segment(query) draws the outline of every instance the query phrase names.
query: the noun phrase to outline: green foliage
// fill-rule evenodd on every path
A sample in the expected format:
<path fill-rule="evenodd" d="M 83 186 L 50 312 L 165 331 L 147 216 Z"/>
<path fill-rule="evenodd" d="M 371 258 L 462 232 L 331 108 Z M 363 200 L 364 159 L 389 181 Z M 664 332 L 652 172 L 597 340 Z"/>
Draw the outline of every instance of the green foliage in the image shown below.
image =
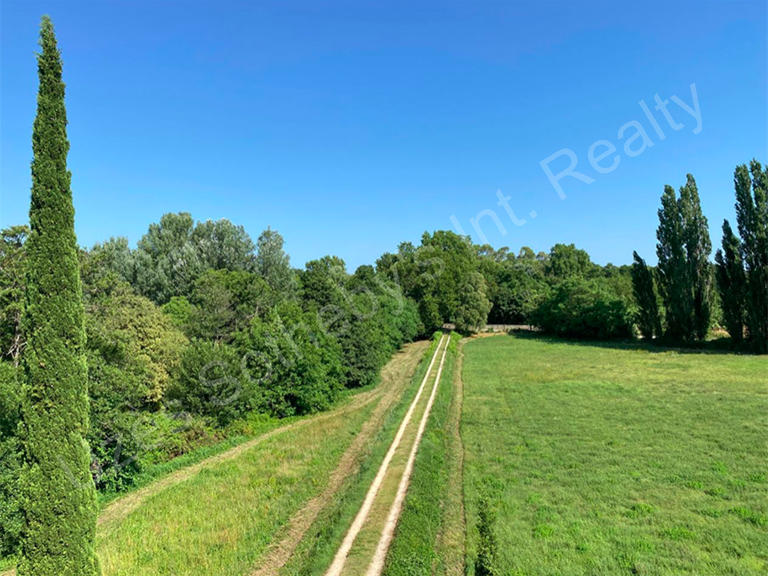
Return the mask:
<path fill-rule="evenodd" d="M 187 340 L 181 332 L 174 327 L 170 319 L 151 301 L 134 293 L 130 286 L 119 280 L 113 275 L 109 275 L 95 291 L 86 284 L 86 306 L 88 313 L 86 317 L 86 326 L 88 334 L 88 349 L 99 355 L 104 361 L 125 373 L 132 375 L 132 381 L 141 387 L 140 402 L 159 403 L 171 379 L 170 374 L 178 363 Z M 122 386 L 116 386 L 108 380 L 103 383 L 93 381 L 91 392 L 95 399 L 103 390 L 123 390 Z"/>
<path fill-rule="evenodd" d="M 482 275 L 478 272 L 470 272 L 466 278 L 465 284 L 460 288 L 458 303 L 454 316 L 455 325 L 457 330 L 463 333 L 472 333 L 481 330 L 486 324 L 488 316 L 492 306 L 486 295 L 486 284 Z"/>
<path fill-rule="evenodd" d="M 763 353 L 768 352 L 768 168 L 764 169 L 757 160 L 752 160 L 748 170 L 746 165 L 737 166 L 735 173 L 736 210 L 739 233 L 742 240 L 742 250 L 746 273 L 746 315 L 747 337 L 754 350 Z"/>
<path fill-rule="evenodd" d="M 574 244 L 567 245 L 561 244 L 556 244 L 552 248 L 545 266 L 545 273 L 548 277 L 557 281 L 573 277 L 586 278 L 593 272 L 594 267 L 587 252 L 576 248 Z"/>
<path fill-rule="evenodd" d="M 709 259 L 712 247 L 708 229 L 708 222 L 701 209 L 697 186 L 693 176 L 688 173 L 686 185 L 680 188 L 680 210 L 683 219 L 685 244 L 693 302 L 693 317 L 692 321 L 693 335 L 700 342 L 706 338 L 710 326 L 712 302 L 712 271 Z"/>
<path fill-rule="evenodd" d="M 167 315 L 174 326 L 182 330 L 189 326 L 191 317 L 194 310 L 193 306 L 185 296 L 173 296 L 167 303 L 162 306 L 163 313 Z"/>
<path fill-rule="evenodd" d="M 424 232 L 419 249 L 408 242 L 401 243 L 397 255 L 386 254 L 377 261 L 377 271 L 401 287 L 403 293 L 417 302 L 422 326 L 421 334 L 429 334 L 446 322 L 455 322 L 458 316 L 460 322 L 484 326 L 487 315 L 487 289 L 484 276 L 470 280 L 471 274 L 480 271 L 477 250 L 467 238 L 448 231 L 437 231 L 432 234 Z M 463 295 L 468 282 L 475 290 Z"/>
<path fill-rule="evenodd" d="M 102 243 L 96 243 L 91 249 L 89 253 L 92 260 L 97 263 L 103 274 L 109 271 L 116 273 L 118 277 L 130 283 L 135 278 L 135 263 L 133 254 L 129 246 L 127 238 L 123 237 L 112 238 Z"/>
<path fill-rule="evenodd" d="M 27 343 L 23 356 L 24 380 L 21 408 L 21 436 L 24 448 L 23 505 L 25 520 L 18 571 L 19 576 L 82 576 L 99 574 L 99 566 L 93 547 L 96 525 L 95 489 L 89 468 L 90 459 L 85 437 L 88 431 L 88 405 L 84 318 L 69 171 L 67 167 L 68 144 L 61 61 L 51 20 L 43 17 L 40 38 L 38 107 L 33 129 L 32 195 L 30 213 L 30 233 L 25 245 L 28 258 L 25 303 L 22 325 Z"/>
<path fill-rule="evenodd" d="M 489 322 L 501 324 L 528 324 L 531 315 L 547 290 L 546 284 L 532 275 L 522 265 L 503 266 L 496 274 L 496 279 L 498 287 L 492 299 L 492 306 L 489 317 Z"/>
<path fill-rule="evenodd" d="M 554 287 L 551 293 L 542 303 L 532 315 L 532 321 L 542 332 L 573 338 L 596 339 L 627 338 L 632 336 L 632 319 L 626 303 L 607 289 L 602 281 L 581 279 L 574 277 Z"/>
<path fill-rule="evenodd" d="M 265 405 L 269 413 L 281 417 L 304 414 L 327 409 L 337 397 L 342 385 L 341 351 L 338 343 L 320 327 L 316 314 L 302 311 L 298 304 L 289 302 L 280 305 L 266 313 L 263 318 L 257 317 L 252 320 L 248 330 L 238 334 L 236 341 L 237 349 L 240 355 L 245 378 L 262 390 Z"/>
<path fill-rule="evenodd" d="M 254 379 L 245 377 L 241 365 L 241 359 L 236 350 L 229 345 L 207 341 L 196 340 L 185 350 L 175 379 L 166 396 L 168 406 L 175 411 L 184 411 L 193 414 L 206 416 L 222 427 L 251 411 L 256 410 L 263 405 L 262 393 Z"/>
<path fill-rule="evenodd" d="M 220 342 L 232 342 L 235 332 L 245 328 L 252 317 L 262 314 L 270 305 L 273 300 L 273 295 L 268 285 L 256 273 L 222 270 L 208 270 L 196 281 L 193 293 L 190 298 L 192 304 L 185 330 L 189 336 Z"/>
<path fill-rule="evenodd" d="M 743 339 L 745 316 L 746 284 L 746 278 L 739 239 L 734 234 L 728 221 L 724 220 L 723 228 L 722 250 L 718 249 L 715 257 L 716 265 L 716 278 L 720 293 L 722 313 L 725 325 L 734 344 L 739 344 Z"/>
<path fill-rule="evenodd" d="M 159 304 L 164 304 L 174 296 L 190 296 L 197 280 L 207 269 L 252 271 L 254 267 L 254 244 L 242 226 L 236 226 L 226 219 L 195 223 L 190 213 L 168 214 L 162 216 L 159 223 L 150 225 L 148 232 L 139 241 L 134 255 L 132 282 L 139 292 Z"/>
<path fill-rule="evenodd" d="M 284 241 L 282 235 L 268 227 L 259 237 L 257 241 L 257 251 L 255 259 L 255 270 L 260 275 L 275 294 L 279 294 L 284 298 L 288 299 L 293 296 L 296 288 L 294 274 L 290 264 L 290 259 L 283 249 Z"/>
<path fill-rule="evenodd" d="M 652 271 L 637 253 L 633 252 L 633 263 L 631 270 L 634 300 L 638 309 L 636 320 L 640 331 L 645 339 L 651 340 L 655 337 L 660 337 L 662 332 L 661 323 Z"/>
<path fill-rule="evenodd" d="M 17 365 L 24 343 L 21 327 L 21 320 L 23 309 L 24 273 L 25 259 L 24 242 L 29 234 L 29 228 L 25 226 L 13 226 L 0 231 L 0 359 L 9 358 Z"/>
<path fill-rule="evenodd" d="M 661 208 L 658 212 L 659 222 L 657 233 L 658 278 L 660 290 L 666 310 L 666 335 L 672 339 L 686 341 L 703 340 L 708 332 L 711 316 L 712 299 L 711 290 L 711 267 L 708 261 L 711 247 L 706 218 L 702 214 L 695 179 L 689 174 L 685 185 L 681 187 L 679 200 L 671 186 L 665 186 Z"/>
<path fill-rule="evenodd" d="M 7 362 L 0 362 L 0 557 L 10 555 L 16 551 L 25 524 L 21 508 L 22 488 L 21 480 L 22 460 L 22 451 L 16 432 L 19 420 L 20 388 L 18 378 L 20 370 Z"/>
<path fill-rule="evenodd" d="M 527 247 L 521 248 L 517 259 L 506 247 L 496 250 L 488 246 L 481 246 L 477 248 L 479 260 L 479 270 L 485 278 L 487 289 L 486 294 L 492 305 L 487 321 L 496 324 L 524 324 L 529 322 L 530 315 L 550 288 L 544 279 L 544 267 L 548 257 L 543 259 L 537 258 L 532 250 Z"/>

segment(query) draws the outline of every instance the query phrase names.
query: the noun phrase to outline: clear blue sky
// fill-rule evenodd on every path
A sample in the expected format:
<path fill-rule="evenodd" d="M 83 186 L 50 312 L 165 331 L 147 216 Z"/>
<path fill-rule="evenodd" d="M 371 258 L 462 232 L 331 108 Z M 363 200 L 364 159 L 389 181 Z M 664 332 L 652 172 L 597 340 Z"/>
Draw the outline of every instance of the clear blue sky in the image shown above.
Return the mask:
<path fill-rule="evenodd" d="M 556 242 L 575 242 L 600 263 L 629 263 L 633 248 L 654 262 L 656 211 L 664 183 L 680 187 L 689 171 L 696 177 L 715 246 L 719 244 L 721 219 L 733 217 L 732 169 L 754 157 L 767 161 L 768 44 L 766 2 L 569 2 L 285 2 L 123 1 L 49 2 L 3 0 L 0 10 L 0 225 L 26 222 L 30 189 L 31 129 L 35 110 L 37 30 L 41 14 L 53 16 L 64 61 L 78 239 L 85 246 L 112 236 L 127 236 L 132 244 L 166 211 L 190 211 L 196 219 L 227 218 L 246 227 L 254 238 L 269 224 L 284 235 L 294 266 L 329 253 L 343 257 L 351 269 L 395 248 L 401 240 L 417 241 L 424 230 L 452 229 L 451 215 L 477 240 L 469 219 L 485 209 L 494 209 L 508 232 L 504 237 L 488 217 L 481 221 L 490 244 L 547 250 Z M 576 170 L 595 180 L 590 185 L 568 177 L 560 181 L 567 198 L 561 201 L 539 163 L 565 147 L 579 158 Z M 622 158 L 614 172 L 600 174 L 591 167 L 586 153 L 593 141 L 612 141 Z M 635 157 L 625 155 L 618 129 L 631 120 L 639 121 L 654 144 Z M 673 131 L 653 100 L 677 97 L 693 108 L 690 84 L 696 84 L 703 129 L 695 135 L 696 119 L 671 100 L 668 109 L 683 129 Z M 510 196 L 509 207 L 528 223 L 516 227 L 497 203 L 496 190 Z M 661 141 L 637 102 L 645 100 L 667 137 Z M 551 164 L 555 174 L 568 166 L 564 156 Z"/>

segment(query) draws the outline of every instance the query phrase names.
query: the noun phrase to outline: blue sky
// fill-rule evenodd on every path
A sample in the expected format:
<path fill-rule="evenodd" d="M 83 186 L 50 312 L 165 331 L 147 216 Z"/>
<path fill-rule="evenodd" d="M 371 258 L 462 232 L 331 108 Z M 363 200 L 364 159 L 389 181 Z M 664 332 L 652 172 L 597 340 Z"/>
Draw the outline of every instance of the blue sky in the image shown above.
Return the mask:
<path fill-rule="evenodd" d="M 31 129 L 35 110 L 37 29 L 41 13 L 52 15 L 64 58 L 74 194 L 79 242 L 86 246 L 110 236 L 127 236 L 132 244 L 166 211 L 190 211 L 197 220 L 227 218 L 246 227 L 254 238 L 268 225 L 283 233 L 294 266 L 329 253 L 343 257 L 351 270 L 408 240 L 417 242 L 424 230 L 453 229 L 451 216 L 477 240 L 470 218 L 492 208 L 508 233 L 504 236 L 488 216 L 479 221 L 490 244 L 547 250 L 556 242 L 575 242 L 600 263 L 629 263 L 633 248 L 654 262 L 656 211 L 664 183 L 680 187 L 689 171 L 696 177 L 715 246 L 719 245 L 721 220 L 733 217 L 733 168 L 753 157 L 766 162 L 768 80 L 765 2 L 458 2 L 372 2 L 34 1 L 2 0 L 0 14 L 0 226 L 26 222 L 30 189 Z M 576 170 L 595 180 L 590 185 L 569 177 L 559 180 L 567 197 L 561 201 L 539 162 L 567 147 L 578 159 Z M 640 123 L 654 145 L 633 158 L 625 154 L 619 129 L 632 119 Z M 703 124 L 670 100 L 668 111 L 683 127 L 675 132 L 655 106 L 654 94 L 665 100 L 674 95 L 693 108 L 690 84 L 695 84 Z M 587 150 L 598 139 L 611 142 L 620 162 L 611 173 L 598 173 L 589 163 Z M 497 189 L 510 198 L 508 205 L 526 223 L 517 227 L 498 203 Z M 666 136 L 661 141 L 639 104 L 646 101 Z M 565 156 L 550 164 L 555 175 L 569 166 Z"/>

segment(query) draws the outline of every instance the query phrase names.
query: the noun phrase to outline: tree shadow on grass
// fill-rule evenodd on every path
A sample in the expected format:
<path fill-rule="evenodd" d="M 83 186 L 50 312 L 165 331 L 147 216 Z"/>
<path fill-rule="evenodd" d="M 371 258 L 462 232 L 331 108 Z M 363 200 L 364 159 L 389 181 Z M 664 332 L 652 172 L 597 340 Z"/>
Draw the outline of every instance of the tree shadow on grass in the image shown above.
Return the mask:
<path fill-rule="evenodd" d="M 652 353 L 662 353 L 675 352 L 681 354 L 715 354 L 719 355 L 726 354 L 748 356 L 761 356 L 746 349 L 734 348 L 729 338 L 719 338 L 701 343 L 694 343 L 688 344 L 661 339 L 648 342 L 637 339 L 625 340 L 609 340 L 571 339 L 544 334 L 535 331 L 519 330 L 509 331 L 508 335 L 517 338 L 535 340 L 548 343 L 578 346 L 587 346 L 621 350 L 640 350 Z"/>

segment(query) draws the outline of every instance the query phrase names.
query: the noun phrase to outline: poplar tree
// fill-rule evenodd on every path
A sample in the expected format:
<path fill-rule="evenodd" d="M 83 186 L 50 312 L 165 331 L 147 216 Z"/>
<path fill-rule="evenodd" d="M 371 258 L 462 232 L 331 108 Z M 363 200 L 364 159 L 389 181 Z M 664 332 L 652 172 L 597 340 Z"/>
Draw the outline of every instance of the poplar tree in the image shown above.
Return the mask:
<path fill-rule="evenodd" d="M 708 222 L 701 209 L 700 200 L 696 183 L 694 177 L 688 173 L 686 184 L 680 188 L 680 209 L 683 219 L 686 254 L 689 272 L 688 276 L 693 307 L 691 320 L 692 336 L 700 341 L 705 339 L 709 330 L 711 319 L 712 297 L 712 271 L 709 259 L 712 248 L 708 227 Z"/>
<path fill-rule="evenodd" d="M 721 299 L 721 304 L 725 326 L 734 343 L 738 344 L 743 340 L 746 288 L 746 280 L 741 252 L 741 243 L 734 233 L 728 220 L 724 220 L 723 229 L 722 250 L 718 250 L 715 256 L 716 266 L 716 277 Z"/>
<path fill-rule="evenodd" d="M 742 248 L 746 277 L 746 323 L 749 341 L 754 349 L 759 352 L 768 352 L 768 168 L 764 170 L 758 160 L 752 160 L 748 171 L 746 164 L 736 167 L 734 179 L 736 196 L 736 210 L 739 233 L 742 241 Z"/>
<path fill-rule="evenodd" d="M 707 219 L 702 212 L 696 183 L 692 175 L 688 174 L 686 184 L 680 188 L 679 199 L 671 186 L 665 186 L 661 208 L 658 212 L 659 219 L 657 252 L 660 289 L 665 306 L 667 323 L 666 336 L 678 340 L 704 340 L 710 327 L 712 302 L 712 270 L 708 259 L 711 252 L 711 241 L 709 236 Z"/>
<path fill-rule="evenodd" d="M 689 273 L 686 260 L 683 219 L 673 186 L 666 185 L 661 199 L 662 207 L 658 210 L 659 224 L 657 231 L 657 247 L 659 287 L 666 311 L 666 335 L 672 339 L 687 340 L 692 332 L 691 321 L 693 306 L 690 290 Z"/>
<path fill-rule="evenodd" d="M 100 574 L 93 546 L 96 526 L 96 507 L 95 490 L 89 467 L 89 449 L 84 439 L 88 426 L 87 370 L 84 353 L 85 337 L 83 308 L 74 223 L 74 212 L 70 187 L 71 175 L 67 168 L 68 141 L 66 131 L 65 86 L 62 80 L 62 64 L 51 20 L 44 16 L 41 26 L 40 41 L 41 51 L 38 55 L 39 88 L 33 134 L 32 186 L 30 216 L 30 234 L 26 244 L 28 258 L 23 326 L 28 343 L 23 355 L 24 377 L 20 431 L 24 448 L 24 492 L 23 506 L 25 522 L 18 568 L 18 576 L 90 576 Z"/>
<path fill-rule="evenodd" d="M 633 251 L 633 263 L 630 269 L 635 301 L 638 307 L 637 323 L 644 338 L 648 340 L 661 336 L 662 330 L 652 271 L 637 253 Z"/>

